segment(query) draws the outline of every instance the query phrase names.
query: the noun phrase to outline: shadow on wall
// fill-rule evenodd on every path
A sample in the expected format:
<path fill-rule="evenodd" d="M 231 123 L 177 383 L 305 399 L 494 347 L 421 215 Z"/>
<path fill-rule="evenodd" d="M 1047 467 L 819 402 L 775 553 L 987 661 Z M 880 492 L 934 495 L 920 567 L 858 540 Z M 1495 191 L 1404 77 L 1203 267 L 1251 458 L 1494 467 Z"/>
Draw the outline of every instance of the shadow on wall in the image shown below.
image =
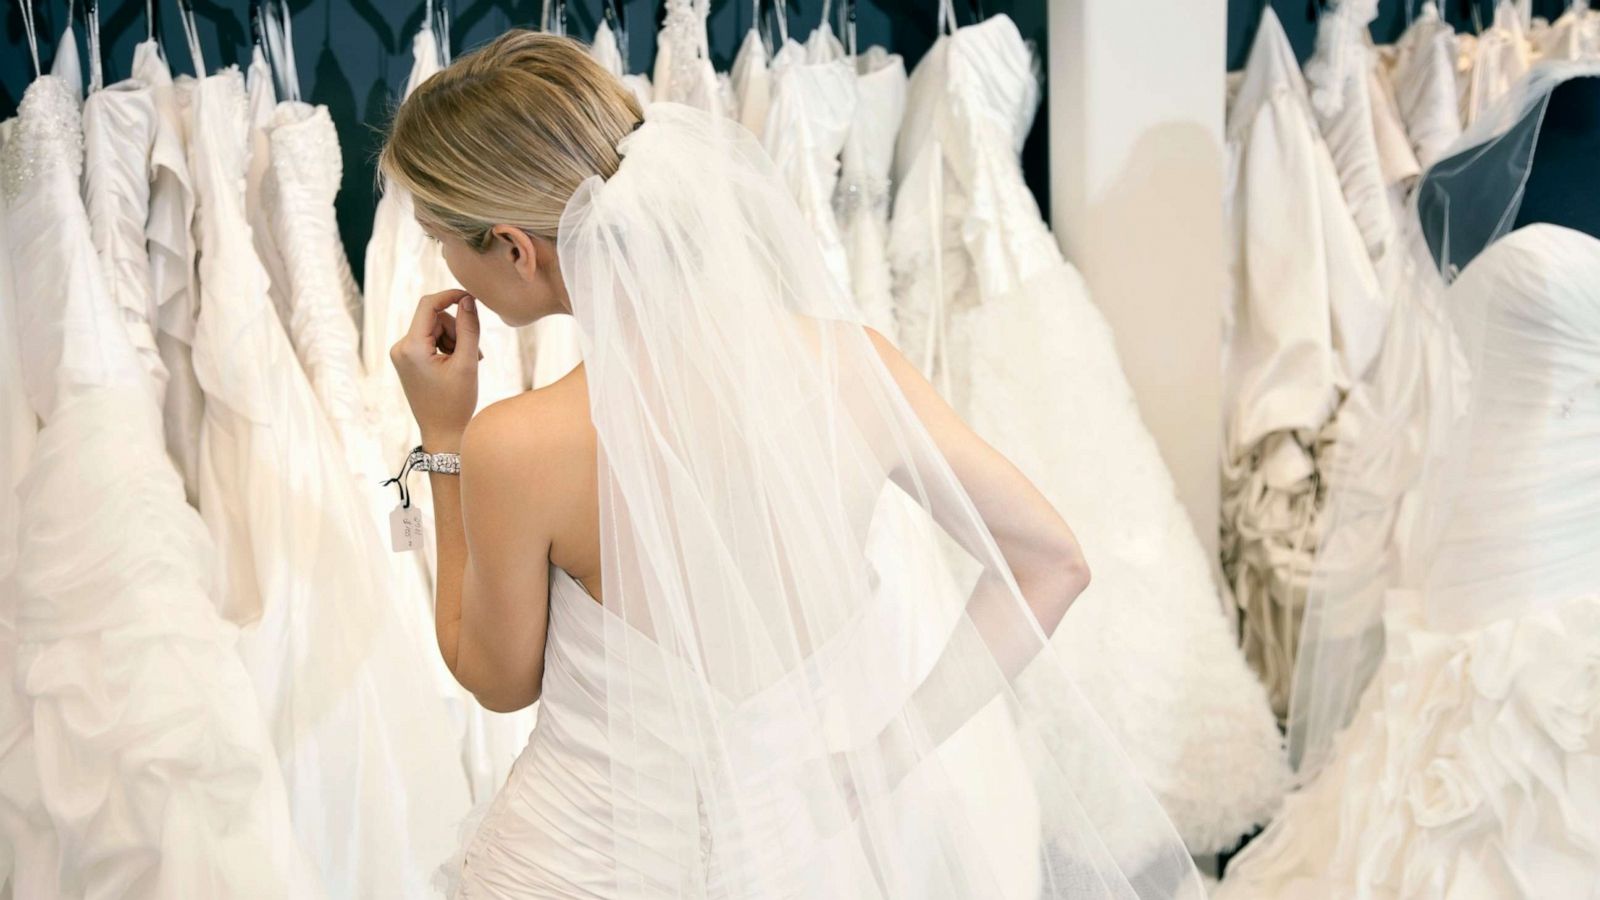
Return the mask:
<path fill-rule="evenodd" d="M 1124 166 L 1110 187 L 1091 199 L 1078 246 L 1068 247 L 1068 257 L 1078 263 L 1117 339 L 1117 350 L 1140 404 L 1142 417 L 1162 448 L 1186 447 L 1184 458 L 1162 453 L 1203 546 L 1214 552 L 1217 530 L 1214 508 L 1219 488 L 1217 414 L 1221 401 L 1217 380 L 1196 384 L 1184 375 L 1219 368 L 1220 315 L 1226 289 L 1224 233 L 1213 216 L 1221 216 L 1224 162 L 1219 140 L 1199 124 L 1172 123 L 1146 130 L 1135 142 Z M 1182 214 L 1182 210 L 1204 210 L 1205 222 Z"/>

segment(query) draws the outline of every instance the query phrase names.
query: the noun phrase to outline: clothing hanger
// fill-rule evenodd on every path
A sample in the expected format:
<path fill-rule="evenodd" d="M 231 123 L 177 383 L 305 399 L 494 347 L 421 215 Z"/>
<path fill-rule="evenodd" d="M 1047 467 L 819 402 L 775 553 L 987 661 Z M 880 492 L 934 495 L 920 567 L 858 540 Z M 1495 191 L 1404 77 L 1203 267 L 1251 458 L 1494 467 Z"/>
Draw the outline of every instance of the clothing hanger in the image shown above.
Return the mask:
<path fill-rule="evenodd" d="M 26 39 L 28 43 L 32 62 L 36 78 L 42 75 L 39 57 L 37 35 L 32 0 L 18 0 Z"/>
<path fill-rule="evenodd" d="M 272 52 L 272 48 L 267 36 L 266 14 L 264 8 L 264 0 L 251 0 L 249 7 L 249 33 L 252 49 L 259 49 L 267 63 L 275 69 L 276 65 Z"/>
<path fill-rule="evenodd" d="M 297 102 L 302 99 L 292 41 L 292 18 L 286 0 L 278 0 L 276 7 L 266 18 L 268 40 L 272 48 L 271 56 L 279 97 Z"/>
<path fill-rule="evenodd" d="M 857 44 L 857 0 L 842 0 L 840 7 L 840 13 L 842 21 L 840 30 L 844 38 L 849 56 L 853 58 L 858 55 Z"/>
<path fill-rule="evenodd" d="M 774 0 L 770 8 L 774 17 L 778 34 L 777 45 L 771 49 L 774 53 L 789 41 L 789 34 L 787 26 L 787 9 L 786 0 Z"/>
<path fill-rule="evenodd" d="M 98 0 L 87 0 L 85 12 L 86 20 L 87 44 L 90 60 L 90 78 L 88 89 L 90 93 L 100 90 L 104 84 L 103 68 L 101 57 L 99 6 Z"/>
<path fill-rule="evenodd" d="M 451 15 L 449 7 L 443 0 L 436 6 L 429 0 L 433 15 L 430 20 L 441 65 L 448 66 L 452 57 L 451 42 Z"/>
<path fill-rule="evenodd" d="M 959 26 L 956 19 L 953 0 L 940 0 L 939 9 L 939 29 L 942 34 L 949 34 L 953 35 Z"/>
<path fill-rule="evenodd" d="M 625 7 L 619 0 L 602 0 L 602 16 L 613 32 L 616 39 L 624 73 L 632 72 L 629 63 L 629 50 L 627 37 Z"/>
<path fill-rule="evenodd" d="M 191 57 L 192 65 L 197 78 L 205 78 L 206 72 L 195 19 L 192 0 L 175 0 L 179 12 L 180 22 L 183 28 Z"/>
<path fill-rule="evenodd" d="M 543 0 L 539 30 L 547 33 L 566 36 L 568 23 L 565 0 Z"/>

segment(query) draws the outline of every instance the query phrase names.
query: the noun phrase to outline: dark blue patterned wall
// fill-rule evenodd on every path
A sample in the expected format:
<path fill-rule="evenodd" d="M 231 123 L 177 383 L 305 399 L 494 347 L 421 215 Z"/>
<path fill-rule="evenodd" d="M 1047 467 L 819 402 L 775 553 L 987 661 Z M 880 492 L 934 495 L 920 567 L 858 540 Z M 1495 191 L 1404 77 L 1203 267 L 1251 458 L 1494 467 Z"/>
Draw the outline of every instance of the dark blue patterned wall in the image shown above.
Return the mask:
<path fill-rule="evenodd" d="M 1228 14 L 1228 57 L 1230 70 L 1243 67 L 1262 11 L 1270 4 L 1282 21 L 1289 37 L 1302 61 L 1312 52 L 1315 42 L 1317 9 L 1326 4 L 1320 0 L 1230 0 Z M 1370 28 L 1378 43 L 1390 43 L 1404 31 L 1409 19 L 1421 6 L 1424 0 L 1380 0 L 1378 16 Z M 1481 23 L 1484 28 L 1492 21 L 1495 0 L 1438 0 L 1441 12 L 1461 31 L 1475 31 Z M 1568 7 L 1568 0 L 1533 0 L 1534 15 L 1553 19 Z"/>
<path fill-rule="evenodd" d="M 372 164 L 390 108 L 410 69 L 409 43 L 422 17 L 423 0 L 288 0 L 293 14 L 294 44 L 304 99 L 329 106 L 344 150 L 345 172 L 338 203 L 340 228 L 358 275 L 375 203 Z M 935 0 L 857 0 L 858 45 L 882 44 L 915 63 L 937 35 Z M 481 44 L 514 25 L 528 26 L 539 20 L 541 0 L 441 0 L 453 13 L 452 39 L 457 51 Z M 248 0 L 194 0 L 203 52 L 210 67 L 248 62 Z M 103 0 L 100 7 L 107 83 L 127 76 L 134 45 L 146 35 L 145 0 Z M 0 62 L 0 119 L 10 116 L 33 74 L 18 5 L 28 0 L 0 0 L 4 31 Z M 712 52 L 719 69 L 726 69 L 752 19 L 752 0 L 713 0 L 709 26 Z M 1046 0 L 955 0 L 961 22 L 971 21 L 977 5 L 988 15 L 1004 12 L 1015 18 L 1024 35 L 1044 48 Z M 623 0 L 629 28 L 630 61 L 635 71 L 650 71 L 662 0 Z M 1042 112 L 1023 155 L 1029 180 L 1040 200 L 1048 197 L 1046 126 Z M 175 71 L 192 71 L 173 0 L 160 0 L 160 31 Z M 66 13 L 66 0 L 33 0 L 40 24 L 43 63 L 47 68 Z M 596 27 L 603 0 L 568 0 L 569 34 L 588 40 Z M 791 34 L 802 39 L 820 21 L 822 0 L 787 0 Z M 81 45 L 83 0 L 77 2 Z"/>

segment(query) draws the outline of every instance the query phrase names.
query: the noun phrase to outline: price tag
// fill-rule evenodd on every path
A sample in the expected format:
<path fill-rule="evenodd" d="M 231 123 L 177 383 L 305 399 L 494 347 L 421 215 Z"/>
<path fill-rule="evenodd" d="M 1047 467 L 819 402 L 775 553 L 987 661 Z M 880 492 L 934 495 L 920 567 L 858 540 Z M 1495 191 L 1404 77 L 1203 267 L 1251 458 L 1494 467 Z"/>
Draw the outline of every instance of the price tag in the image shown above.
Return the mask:
<path fill-rule="evenodd" d="M 422 512 L 419 506 L 398 506 L 391 512 L 390 519 L 392 551 L 397 552 L 406 552 L 422 549 L 424 538 Z"/>

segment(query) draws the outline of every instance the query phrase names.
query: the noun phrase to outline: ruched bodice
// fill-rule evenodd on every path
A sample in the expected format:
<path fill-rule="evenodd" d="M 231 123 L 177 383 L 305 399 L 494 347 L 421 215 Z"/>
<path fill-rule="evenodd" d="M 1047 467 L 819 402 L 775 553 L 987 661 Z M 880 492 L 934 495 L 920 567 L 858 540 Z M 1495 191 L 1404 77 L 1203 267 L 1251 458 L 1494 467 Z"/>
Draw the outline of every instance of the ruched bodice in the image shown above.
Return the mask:
<path fill-rule="evenodd" d="M 354 471 L 369 471 L 378 453 L 363 394 L 357 330 L 349 309 L 359 305 L 357 292 L 340 239 L 333 206 L 343 172 L 338 139 L 326 107 L 286 101 L 276 107 L 269 132 L 271 167 L 263 182 L 262 201 L 268 212 L 275 243 L 284 261 L 288 283 L 288 328 L 292 343 L 322 407 L 332 423 Z"/>
<path fill-rule="evenodd" d="M 705 683 L 702 677 L 596 602 L 575 579 L 557 567 L 550 567 L 550 614 L 538 725 L 503 789 L 486 811 L 460 857 L 445 873 L 450 891 L 460 898 L 671 896 L 726 898 L 746 896 L 826 896 L 856 868 L 864 886 L 871 877 L 847 831 L 822 850 L 823 858 L 788 855 L 785 848 L 808 846 L 814 825 L 806 796 L 807 773 L 798 769 L 824 742 L 850 740 L 845 727 L 814 729 L 796 705 L 805 685 L 827 682 L 857 671 L 839 663 L 866 640 L 886 642 L 920 625 L 911 610 L 885 603 L 818 649 L 799 668 L 783 674 L 742 700 L 682 691 L 684 684 Z M 712 704 L 719 718 L 739 722 L 720 750 L 745 760 L 729 767 L 761 777 L 761 783 L 732 789 L 739 797 L 719 797 L 707 791 L 701 772 L 719 762 L 698 759 L 669 739 L 685 705 Z M 736 848 L 713 841 L 710 807 L 737 803 L 742 839 Z M 653 688 L 648 694 L 608 698 L 608 674 L 624 664 L 631 672 L 616 682 Z M 610 703 L 627 703 L 632 724 L 627 728 L 608 728 Z M 613 827 L 616 815 L 649 817 L 657 823 L 643 829 Z M 617 847 L 617 842 L 640 832 L 658 837 L 646 846 Z"/>
<path fill-rule="evenodd" d="M 550 617 L 538 723 L 525 749 L 466 848 L 460 863 L 459 898 L 528 897 L 596 898 L 622 896 L 624 884 L 638 885 L 637 895 L 700 896 L 705 887 L 707 846 L 687 843 L 684 835 L 698 833 L 678 825 L 699 815 L 692 767 L 678 752 L 663 743 L 615 748 L 607 727 L 605 673 L 607 661 L 606 628 L 625 628 L 562 569 L 550 568 Z M 659 834 L 670 839 L 655 847 L 617 850 L 612 825 L 613 810 L 661 817 Z M 661 696 L 628 698 L 629 707 L 642 716 L 673 709 L 665 678 L 640 679 L 637 683 L 662 685 Z M 648 871 L 617 872 L 618 858 L 650 860 Z M 630 729 L 629 737 L 649 735 L 652 729 Z"/>
<path fill-rule="evenodd" d="M 1600 239 L 1564 227 L 1540 224 L 1521 228 L 1489 247 L 1462 272 L 1444 300 L 1459 328 L 1481 329 L 1482 358 L 1472 384 L 1466 449 L 1460 469 L 1445 474 L 1450 493 L 1435 500 L 1450 510 L 1428 581 L 1429 621 L 1457 629 L 1595 592 L 1600 565 L 1600 387 Z"/>
<path fill-rule="evenodd" d="M 145 231 L 150 199 L 149 157 L 156 137 L 157 115 L 150 88 L 134 80 L 92 93 L 83 106 L 83 121 L 86 164 L 83 177 L 83 192 L 93 241 L 104 275 L 104 282 L 143 366 L 151 376 L 155 391 L 163 392 L 167 375 L 156 345 L 153 326 L 158 314 L 153 294 Z"/>
<path fill-rule="evenodd" d="M 1600 878 L 1600 827 L 1592 813 L 1600 788 L 1600 677 L 1600 400 L 1600 239 L 1562 227 L 1540 223 L 1515 230 L 1480 253 L 1441 297 L 1456 337 L 1474 356 L 1464 411 L 1450 440 L 1422 438 L 1440 458 L 1430 460 L 1418 508 L 1440 526 L 1436 538 L 1396 549 L 1428 574 L 1419 587 L 1389 590 L 1383 597 L 1383 656 L 1349 720 L 1306 785 L 1289 796 L 1275 821 L 1235 859 L 1216 897 L 1230 900 L 1369 897 L 1592 897 Z"/>

